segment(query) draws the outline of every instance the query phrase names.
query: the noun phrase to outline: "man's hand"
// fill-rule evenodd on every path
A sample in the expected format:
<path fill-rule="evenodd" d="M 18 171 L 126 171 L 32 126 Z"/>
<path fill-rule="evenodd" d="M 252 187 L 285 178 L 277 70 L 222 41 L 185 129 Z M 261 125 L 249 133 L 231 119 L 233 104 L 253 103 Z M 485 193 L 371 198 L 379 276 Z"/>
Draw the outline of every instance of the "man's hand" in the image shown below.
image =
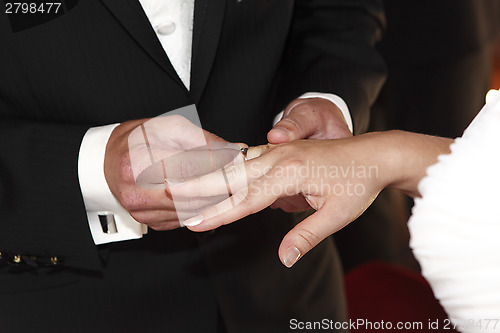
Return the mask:
<path fill-rule="evenodd" d="M 303 139 L 331 139 L 344 138 L 352 136 L 344 117 L 341 111 L 335 104 L 328 100 L 323 98 L 309 98 L 305 99 L 297 99 L 293 101 L 285 108 L 283 117 L 270 131 L 267 136 L 269 143 L 274 144 L 285 143 L 291 141 Z"/>
<path fill-rule="evenodd" d="M 104 166 L 105 176 L 110 190 L 120 203 L 131 215 L 134 219 L 156 230 L 170 230 L 180 226 L 178 215 L 181 203 L 176 202 L 177 207 L 165 187 L 167 183 L 151 188 L 140 186 L 136 183 L 137 177 L 141 172 L 153 164 L 180 152 L 215 142 L 225 142 L 224 140 L 198 127 L 182 116 L 174 115 L 148 119 L 129 121 L 121 124 L 113 131 L 107 145 Z M 197 167 L 187 160 L 176 173 L 188 176 Z M 201 203 L 188 201 L 185 208 L 188 212 L 192 205 Z"/>
<path fill-rule="evenodd" d="M 314 98 L 300 99 L 300 98 L 293 101 L 285 108 L 283 117 L 269 132 L 267 136 L 269 143 L 274 144 L 285 143 L 291 141 L 305 139 L 334 139 L 350 137 L 352 134 L 341 111 L 335 104 L 328 100 L 323 98 Z M 271 205 L 271 208 L 280 208 L 287 212 L 302 211 L 310 208 L 304 197 L 299 195 L 291 197 L 281 198 Z"/>

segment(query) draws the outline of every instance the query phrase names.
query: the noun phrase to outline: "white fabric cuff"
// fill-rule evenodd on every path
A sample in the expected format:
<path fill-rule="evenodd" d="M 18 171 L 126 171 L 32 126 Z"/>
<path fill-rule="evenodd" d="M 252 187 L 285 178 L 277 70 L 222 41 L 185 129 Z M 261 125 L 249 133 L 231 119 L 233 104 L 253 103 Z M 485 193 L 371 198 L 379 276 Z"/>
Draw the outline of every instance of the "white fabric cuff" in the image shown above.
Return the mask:
<path fill-rule="evenodd" d="M 106 147 L 107 143 L 112 132 L 118 124 L 114 124 L 105 126 L 90 128 L 83 138 L 79 153 L 78 168 L 79 181 L 87 213 L 90 228 L 95 245 L 140 238 L 147 232 L 147 226 L 139 223 L 132 218 L 128 212 L 120 204 L 111 192 L 106 181 L 104 173 L 104 162 Z M 99 219 L 99 215 L 114 217 L 116 228 L 116 232 L 112 233 L 105 233 Z"/>
<path fill-rule="evenodd" d="M 350 131 L 353 133 L 353 124 L 351 115 L 347 105 L 344 100 L 340 97 L 334 94 L 328 93 L 309 92 L 300 96 L 299 99 L 318 98 L 323 98 L 329 100 L 339 108 L 343 115 Z M 284 112 L 285 111 L 281 111 L 273 120 L 273 126 L 283 118 Z"/>

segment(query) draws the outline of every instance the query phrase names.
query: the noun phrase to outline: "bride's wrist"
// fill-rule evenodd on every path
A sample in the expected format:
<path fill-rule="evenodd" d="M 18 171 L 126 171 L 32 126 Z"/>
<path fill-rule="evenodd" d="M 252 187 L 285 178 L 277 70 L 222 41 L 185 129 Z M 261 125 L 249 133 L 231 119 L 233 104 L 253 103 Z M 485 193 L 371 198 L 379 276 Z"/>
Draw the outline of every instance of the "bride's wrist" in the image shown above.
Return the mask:
<path fill-rule="evenodd" d="M 387 151 L 386 157 L 384 161 L 386 173 L 385 182 L 385 187 L 396 189 L 401 191 L 410 196 L 414 196 L 416 194 L 412 179 L 414 178 L 412 166 L 413 166 L 413 158 L 415 157 L 408 144 L 409 137 L 413 133 L 397 130 L 384 132 L 385 135 Z"/>
<path fill-rule="evenodd" d="M 391 164 L 386 167 L 392 173 L 388 178 L 388 182 L 387 187 L 395 188 L 402 191 L 412 197 L 420 196 L 418 189 L 418 185 L 421 179 L 425 177 L 427 168 L 431 165 L 437 162 L 437 156 L 441 154 L 445 154 L 449 153 L 449 146 L 454 140 L 450 139 L 402 131 L 389 131 L 387 135 L 389 149 L 391 156 Z"/>
<path fill-rule="evenodd" d="M 403 143 L 406 132 L 396 130 L 387 131 L 378 133 L 378 147 L 377 158 L 379 162 L 380 173 L 380 182 L 381 188 L 395 188 L 406 192 L 404 186 L 406 177 L 405 172 L 405 148 Z"/>

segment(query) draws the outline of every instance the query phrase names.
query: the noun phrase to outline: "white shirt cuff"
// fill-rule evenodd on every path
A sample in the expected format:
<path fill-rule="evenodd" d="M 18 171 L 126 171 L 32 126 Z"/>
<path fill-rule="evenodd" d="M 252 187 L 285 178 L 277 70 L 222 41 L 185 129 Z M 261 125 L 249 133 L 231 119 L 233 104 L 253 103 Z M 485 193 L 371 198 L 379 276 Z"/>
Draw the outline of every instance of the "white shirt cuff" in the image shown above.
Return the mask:
<path fill-rule="evenodd" d="M 317 98 L 322 98 L 326 99 L 330 101 L 338 107 L 342 113 L 344 117 L 349 130 L 353 133 L 353 124 L 351 115 L 347 105 L 344 100 L 340 97 L 334 94 L 328 93 L 309 92 L 304 94 L 299 97 L 300 99 Z M 273 119 L 273 126 L 283 118 L 284 112 L 282 111 Z"/>
<path fill-rule="evenodd" d="M 147 226 L 139 223 L 132 218 L 128 212 L 120 204 L 118 200 L 114 197 L 109 188 L 104 175 L 104 162 L 106 147 L 107 143 L 112 132 L 118 124 L 114 124 L 105 126 L 90 128 L 83 138 L 79 153 L 78 168 L 79 181 L 87 213 L 88 220 L 92 236 L 95 244 L 98 245 L 113 242 L 142 238 L 143 234 L 147 233 Z M 113 216 L 116 227 L 116 232 L 108 233 L 104 232 L 98 215 L 109 216 Z"/>

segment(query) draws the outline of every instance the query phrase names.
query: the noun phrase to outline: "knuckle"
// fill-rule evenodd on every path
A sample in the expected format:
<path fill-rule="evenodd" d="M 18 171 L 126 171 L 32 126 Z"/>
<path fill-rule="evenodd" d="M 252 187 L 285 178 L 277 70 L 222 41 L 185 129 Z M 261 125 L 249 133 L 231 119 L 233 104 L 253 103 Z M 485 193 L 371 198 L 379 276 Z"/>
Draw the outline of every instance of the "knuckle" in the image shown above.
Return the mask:
<path fill-rule="evenodd" d="M 207 204 L 204 201 L 198 198 L 191 198 L 193 199 L 189 199 L 186 203 L 186 205 L 185 209 L 189 211 L 195 211 L 202 207 L 203 207 Z"/>
<path fill-rule="evenodd" d="M 180 224 L 179 223 L 167 222 L 161 222 L 161 223 L 150 225 L 148 226 L 152 229 L 156 231 L 166 231 L 174 229 L 180 226 Z"/>
<path fill-rule="evenodd" d="M 241 170 L 237 166 L 233 165 L 221 170 L 223 171 L 221 172 L 225 173 L 227 179 L 229 183 L 231 183 L 237 180 L 238 180 L 241 175 Z"/>
<path fill-rule="evenodd" d="M 187 159 L 183 160 L 182 160 L 179 166 L 179 171 L 181 178 L 181 179 L 185 180 L 190 178 L 195 174 L 196 170 L 196 166 L 194 162 Z"/>
<path fill-rule="evenodd" d="M 204 211 L 203 215 L 206 216 L 214 217 L 219 215 L 222 211 L 220 205 L 216 205 L 214 206 L 213 206 Z"/>
<path fill-rule="evenodd" d="M 148 226 L 148 227 L 156 231 L 164 231 L 164 230 L 161 226 L 157 225 L 152 225 Z"/>
<path fill-rule="evenodd" d="M 130 212 L 131 211 L 137 210 L 141 207 L 142 199 L 137 193 L 136 191 L 130 190 L 122 190 L 124 191 L 120 191 L 117 198 L 121 204 L 126 210 Z"/>
<path fill-rule="evenodd" d="M 152 224 L 148 225 L 148 227 L 156 231 L 163 231 L 168 230 L 168 228 L 162 224 Z"/>
<path fill-rule="evenodd" d="M 301 175 L 307 175 L 307 170 L 304 170 L 307 166 L 304 160 L 299 157 L 291 155 L 293 156 L 288 156 L 282 159 L 278 165 L 274 169 L 275 175 L 281 177 L 288 179 L 298 180 Z"/>
<path fill-rule="evenodd" d="M 291 114 L 282 120 L 280 125 L 284 126 L 290 130 L 293 131 L 297 131 L 300 133 L 302 130 L 301 122 L 299 118 L 298 120 L 297 114 Z"/>
<path fill-rule="evenodd" d="M 306 228 L 300 228 L 298 231 L 298 236 L 301 240 L 301 241 L 305 243 L 311 248 L 315 247 L 320 241 L 320 237 L 319 237 L 313 232 L 312 232 Z"/>
<path fill-rule="evenodd" d="M 252 196 L 251 192 L 247 191 L 237 191 L 233 196 L 233 198 L 238 205 L 243 205 L 243 207 L 251 207 L 252 200 Z"/>
<path fill-rule="evenodd" d="M 239 203 L 244 203 L 244 204 L 249 202 L 250 200 L 250 196 L 249 192 L 245 191 L 238 191 L 233 195 L 234 199 L 235 200 Z"/>
<path fill-rule="evenodd" d="M 142 224 L 148 224 L 149 220 L 143 213 L 139 212 L 131 212 L 130 215 L 138 222 Z"/>
<path fill-rule="evenodd" d="M 187 123 L 188 121 L 184 116 L 180 115 L 170 115 L 166 117 L 168 117 L 169 125 L 176 126 L 181 126 Z"/>
<path fill-rule="evenodd" d="M 299 157 L 295 155 L 289 155 L 282 160 L 282 165 L 286 166 L 287 169 L 293 170 L 304 166 L 305 164 L 304 160 Z"/>

